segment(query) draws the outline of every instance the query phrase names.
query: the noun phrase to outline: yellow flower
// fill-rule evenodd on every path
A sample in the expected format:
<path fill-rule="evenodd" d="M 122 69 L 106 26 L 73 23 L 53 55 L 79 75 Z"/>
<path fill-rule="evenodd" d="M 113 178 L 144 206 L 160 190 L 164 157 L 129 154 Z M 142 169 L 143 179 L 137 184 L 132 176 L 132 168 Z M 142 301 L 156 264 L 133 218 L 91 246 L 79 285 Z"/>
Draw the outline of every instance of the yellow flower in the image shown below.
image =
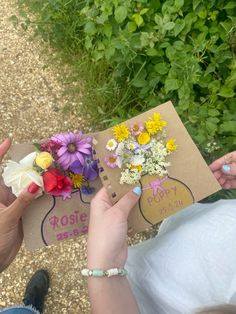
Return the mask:
<path fill-rule="evenodd" d="M 140 172 L 142 171 L 142 165 L 131 165 L 130 167 L 131 171 L 133 169 L 137 169 L 139 173 Z"/>
<path fill-rule="evenodd" d="M 118 142 L 121 142 L 125 140 L 126 139 L 128 139 L 130 133 L 129 130 L 124 123 L 123 124 L 116 126 L 113 128 L 113 132 L 115 137 Z"/>
<path fill-rule="evenodd" d="M 70 176 L 72 180 L 74 188 L 80 188 L 82 185 L 84 181 L 84 176 L 80 174 L 76 174 L 70 173 Z"/>
<path fill-rule="evenodd" d="M 162 131 L 163 127 L 167 125 L 167 122 L 161 119 L 160 114 L 161 113 L 158 113 L 154 112 L 153 119 L 151 116 L 148 121 L 145 122 L 145 125 L 147 130 L 149 134 L 153 135 L 157 133 L 158 131 Z"/>
<path fill-rule="evenodd" d="M 143 145 L 147 144 L 150 140 L 150 135 L 146 132 L 142 132 L 138 137 L 137 139 L 139 144 Z"/>
<path fill-rule="evenodd" d="M 54 160 L 51 154 L 47 152 L 41 152 L 37 154 L 35 161 L 36 165 L 43 169 L 45 169 L 49 168 L 52 164 Z"/>
<path fill-rule="evenodd" d="M 171 138 L 167 141 L 166 146 L 167 150 L 170 152 L 174 151 L 175 149 L 176 151 L 177 145 L 175 144 L 176 140 L 172 138 Z"/>

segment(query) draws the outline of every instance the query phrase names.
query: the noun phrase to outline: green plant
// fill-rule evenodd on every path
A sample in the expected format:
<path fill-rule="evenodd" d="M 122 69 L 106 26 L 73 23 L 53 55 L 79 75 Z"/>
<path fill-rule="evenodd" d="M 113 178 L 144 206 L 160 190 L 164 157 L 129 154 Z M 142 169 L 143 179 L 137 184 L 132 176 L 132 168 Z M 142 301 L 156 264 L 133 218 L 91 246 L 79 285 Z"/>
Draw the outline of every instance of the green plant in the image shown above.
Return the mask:
<path fill-rule="evenodd" d="M 95 129 L 116 124 L 167 100 L 172 100 L 182 120 L 204 156 L 209 162 L 225 152 L 236 149 L 236 111 L 235 107 L 236 67 L 235 51 L 236 47 L 236 1 L 196 0 L 79 0 L 18 0 L 22 18 L 10 17 L 14 25 L 20 24 L 24 31 L 33 26 L 35 34 L 40 36 L 54 48 L 61 63 L 71 64 L 69 74 L 63 76 L 69 93 L 83 93 L 83 105 L 77 107 L 89 116 L 91 126 Z M 229 198 L 236 197 L 235 192 L 230 191 L 212 196 L 208 201 L 212 201 L 224 197 Z M 81 88 L 73 87 L 73 81 L 80 81 Z"/>
<path fill-rule="evenodd" d="M 35 14 L 35 20 L 30 20 L 26 15 L 24 27 L 33 25 L 36 33 L 40 35 L 54 47 L 62 51 L 67 60 L 73 60 L 74 78 L 81 77 L 81 68 L 85 79 L 84 92 L 84 102 L 93 122 L 102 123 L 107 126 L 117 123 L 167 100 L 171 99 L 189 132 L 201 150 L 204 156 L 209 160 L 222 153 L 235 149 L 236 143 L 236 111 L 235 107 L 236 67 L 235 51 L 236 47 L 236 1 L 196 0 L 85 0 L 50 0 L 46 1 L 32 0 L 19 0 L 20 4 L 27 4 Z M 86 60 L 81 66 L 81 57 Z"/>

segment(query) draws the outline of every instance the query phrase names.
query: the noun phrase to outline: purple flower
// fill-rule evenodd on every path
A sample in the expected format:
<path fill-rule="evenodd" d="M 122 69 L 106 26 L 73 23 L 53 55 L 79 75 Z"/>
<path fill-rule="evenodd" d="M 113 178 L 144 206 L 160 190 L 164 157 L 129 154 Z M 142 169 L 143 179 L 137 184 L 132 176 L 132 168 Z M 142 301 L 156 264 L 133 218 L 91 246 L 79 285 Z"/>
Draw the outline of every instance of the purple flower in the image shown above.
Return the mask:
<path fill-rule="evenodd" d="M 81 192 L 84 194 L 89 195 L 94 193 L 95 192 L 95 188 L 93 187 L 87 187 L 83 186 L 81 189 Z"/>
<path fill-rule="evenodd" d="M 83 138 L 83 136 L 82 132 L 77 133 L 77 134 L 71 132 L 67 132 L 69 133 L 58 134 L 52 137 L 51 140 L 52 140 L 60 144 L 61 144 L 61 148 L 57 151 L 58 161 L 57 159 L 58 164 L 60 164 L 64 170 L 68 170 L 69 166 L 70 167 L 77 159 L 83 166 L 85 162 L 85 158 L 87 155 L 91 155 L 91 145 L 90 143 L 92 139 L 91 137 L 87 137 Z"/>
<path fill-rule="evenodd" d="M 84 164 L 82 165 L 79 160 L 75 161 L 70 167 L 70 171 L 71 171 L 77 174 L 82 174 L 84 177 L 86 181 L 92 181 L 96 179 L 98 175 L 99 170 L 98 168 L 97 161 L 93 160 L 92 156 L 87 156 L 86 155 Z"/>

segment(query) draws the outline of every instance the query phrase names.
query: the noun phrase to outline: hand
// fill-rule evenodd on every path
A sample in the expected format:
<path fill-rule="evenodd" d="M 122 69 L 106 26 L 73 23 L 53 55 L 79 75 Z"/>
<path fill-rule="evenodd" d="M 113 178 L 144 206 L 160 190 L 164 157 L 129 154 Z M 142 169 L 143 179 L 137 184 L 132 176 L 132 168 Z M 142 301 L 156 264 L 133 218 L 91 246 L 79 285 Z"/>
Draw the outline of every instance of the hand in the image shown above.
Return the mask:
<path fill-rule="evenodd" d="M 6 187 L 3 180 L 1 176 L 0 177 L 0 203 L 2 203 L 6 205 L 7 206 L 11 204 L 15 199 L 15 197 L 12 193 L 10 188 Z M 0 143 L 0 164 L 2 160 L 2 159 L 9 149 L 11 145 L 11 143 L 10 139 L 6 139 L 1 145 Z M 0 172 L 1 174 L 1 170 Z"/>
<path fill-rule="evenodd" d="M 107 269 L 115 267 L 123 268 L 126 261 L 128 252 L 126 239 L 127 233 L 127 219 L 131 210 L 138 201 L 141 191 L 137 186 L 134 190 L 129 192 L 114 205 L 112 206 L 107 192 L 105 188 L 103 188 L 99 191 L 91 202 L 91 206 L 88 239 L 88 268 L 92 269 L 94 268 Z"/>
<path fill-rule="evenodd" d="M 229 153 L 220 158 L 216 160 L 209 166 L 213 173 L 216 178 L 222 187 L 222 188 L 227 189 L 231 189 L 236 188 L 236 151 Z"/>
<path fill-rule="evenodd" d="M 17 199 L 16 199 L 7 187 L 1 183 L 0 186 L 0 271 L 3 271 L 14 259 L 16 255 L 20 248 L 23 238 L 23 234 L 21 218 L 26 208 L 32 201 L 35 197 L 39 187 L 33 183 L 26 190 L 21 193 Z M 0 146 L 0 163 L 7 152 L 10 147 L 11 143 L 9 139 L 6 139 Z"/>

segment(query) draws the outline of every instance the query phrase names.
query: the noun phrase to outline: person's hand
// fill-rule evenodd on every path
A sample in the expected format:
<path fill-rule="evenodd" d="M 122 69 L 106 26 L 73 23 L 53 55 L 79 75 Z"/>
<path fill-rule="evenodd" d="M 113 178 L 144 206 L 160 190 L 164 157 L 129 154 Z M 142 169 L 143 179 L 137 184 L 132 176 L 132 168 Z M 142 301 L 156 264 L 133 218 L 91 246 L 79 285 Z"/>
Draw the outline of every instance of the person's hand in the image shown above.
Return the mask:
<path fill-rule="evenodd" d="M 129 192 L 114 205 L 112 206 L 105 188 L 102 188 L 95 196 L 91 203 L 90 220 L 89 224 L 88 243 L 88 268 L 92 269 L 95 268 L 99 269 L 120 268 L 124 267 L 127 257 L 127 219 L 131 210 L 138 201 L 142 190 L 137 186 L 134 190 Z"/>
<path fill-rule="evenodd" d="M 32 202 L 35 197 L 39 187 L 32 182 L 29 187 L 19 195 L 17 199 L 13 196 L 9 189 L 3 184 L 3 181 L 1 181 L 0 186 L 0 271 L 2 271 L 7 267 L 8 267 L 15 257 L 20 248 L 23 238 L 23 234 L 21 218 L 27 206 Z M 10 147 L 11 143 L 9 139 L 6 139 L 0 146 L 0 163 L 7 152 Z"/>
<path fill-rule="evenodd" d="M 229 153 L 216 160 L 209 166 L 214 175 L 222 187 L 222 188 L 227 189 L 231 189 L 236 188 L 236 151 Z"/>

